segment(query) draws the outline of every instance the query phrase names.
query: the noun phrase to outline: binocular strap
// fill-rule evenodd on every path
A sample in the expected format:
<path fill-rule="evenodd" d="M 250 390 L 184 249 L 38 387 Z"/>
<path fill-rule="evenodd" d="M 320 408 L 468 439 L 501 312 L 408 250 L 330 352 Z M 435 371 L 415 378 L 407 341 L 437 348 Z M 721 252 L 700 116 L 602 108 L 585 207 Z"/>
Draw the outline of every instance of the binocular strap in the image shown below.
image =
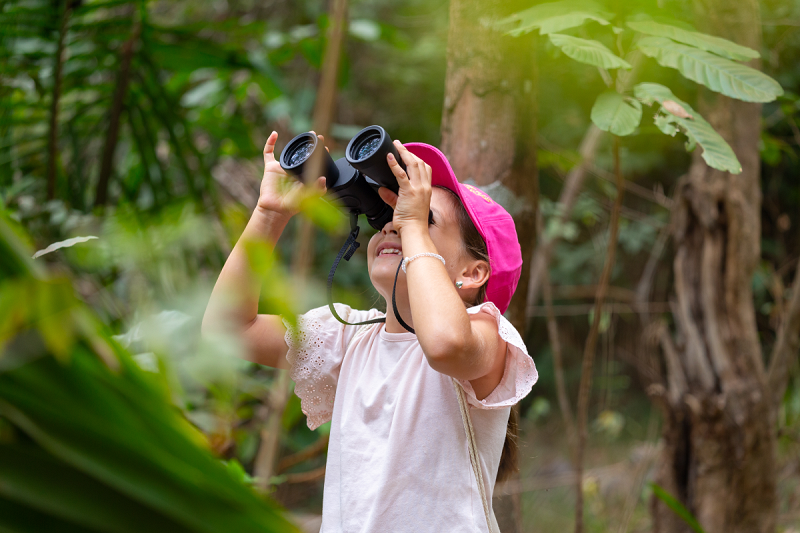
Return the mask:
<path fill-rule="evenodd" d="M 345 325 L 364 325 L 368 324 L 381 323 L 386 321 L 385 317 L 373 319 L 368 321 L 354 323 L 350 323 L 341 318 L 338 314 L 333 304 L 332 291 L 333 282 L 335 273 L 342 258 L 348 262 L 360 245 L 357 239 L 360 229 L 357 224 L 351 223 L 351 231 L 347 239 L 340 250 L 330 270 L 327 281 L 327 289 L 328 305 L 334 318 Z M 395 294 L 397 281 L 402 264 L 402 260 L 397 269 L 393 286 L 392 299 L 392 305 L 394 313 L 401 325 L 411 333 L 415 333 L 414 329 L 409 326 L 401 317 L 397 308 Z"/>

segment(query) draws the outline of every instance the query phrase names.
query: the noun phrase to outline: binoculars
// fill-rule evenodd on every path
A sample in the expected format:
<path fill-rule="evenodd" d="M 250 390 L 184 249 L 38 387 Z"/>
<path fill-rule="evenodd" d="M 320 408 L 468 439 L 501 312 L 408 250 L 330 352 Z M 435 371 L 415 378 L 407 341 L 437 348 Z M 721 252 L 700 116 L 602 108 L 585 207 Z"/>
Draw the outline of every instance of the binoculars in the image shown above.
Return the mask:
<path fill-rule="evenodd" d="M 387 154 L 391 152 L 404 171 L 406 168 L 390 138 L 382 127 L 374 125 L 363 129 L 354 136 L 347 145 L 344 157 L 334 161 L 323 145 L 314 133 L 308 132 L 297 135 L 287 144 L 280 157 L 280 164 L 284 171 L 298 178 L 302 178 L 305 163 L 312 157 L 320 157 L 328 191 L 326 195 L 332 197 L 344 209 L 354 216 L 364 214 L 372 227 L 380 231 L 393 217 L 393 209 L 382 200 L 377 192 L 380 187 L 385 187 L 398 194 L 399 189 L 397 180 L 387 162 Z"/>

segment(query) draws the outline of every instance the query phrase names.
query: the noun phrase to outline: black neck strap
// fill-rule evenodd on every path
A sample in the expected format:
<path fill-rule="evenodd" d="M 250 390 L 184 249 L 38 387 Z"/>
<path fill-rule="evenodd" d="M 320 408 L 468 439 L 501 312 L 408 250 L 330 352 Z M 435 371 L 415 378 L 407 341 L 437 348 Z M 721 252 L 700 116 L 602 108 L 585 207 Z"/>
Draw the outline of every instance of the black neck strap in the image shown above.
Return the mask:
<path fill-rule="evenodd" d="M 394 281 L 392 295 L 392 305 L 394 314 L 401 326 L 402 326 L 408 331 L 413 334 L 415 334 L 415 330 L 408 325 L 402 318 L 399 313 L 396 302 L 396 289 L 397 281 L 402 264 L 402 259 L 397 269 Z"/>
<path fill-rule="evenodd" d="M 328 305 L 333 316 L 341 323 L 348 325 L 363 325 L 386 322 L 385 317 L 378 318 L 367 321 L 355 323 L 350 323 L 341 318 L 338 314 L 333 304 L 332 291 L 334 276 L 340 262 L 343 258 L 348 262 L 360 245 L 357 240 L 360 230 L 357 221 L 357 214 L 350 213 L 350 220 L 351 230 L 348 237 L 339 252 L 332 266 L 328 276 L 327 285 L 327 289 Z M 395 292 L 400 269 L 402 265 L 402 260 L 396 272 L 393 286 L 392 297 L 392 305 L 393 311 L 399 322 L 405 329 L 412 333 L 416 333 L 401 317 L 397 308 Z"/>

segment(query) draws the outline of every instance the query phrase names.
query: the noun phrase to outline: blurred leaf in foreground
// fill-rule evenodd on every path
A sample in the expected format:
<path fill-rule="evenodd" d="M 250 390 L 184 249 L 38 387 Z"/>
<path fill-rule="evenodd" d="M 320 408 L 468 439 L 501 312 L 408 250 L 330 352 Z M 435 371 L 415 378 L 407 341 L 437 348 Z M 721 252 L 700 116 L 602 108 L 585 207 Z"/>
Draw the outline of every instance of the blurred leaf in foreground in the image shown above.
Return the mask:
<path fill-rule="evenodd" d="M 0 351 L 0 419 L 14 428 L 0 442 L 0 529 L 19 532 L 60 531 L 138 532 L 142 531 L 251 532 L 298 531 L 284 517 L 275 504 L 264 500 L 243 483 L 242 477 L 214 457 L 207 449 L 204 438 L 170 402 L 170 392 L 162 375 L 143 371 L 124 350 L 110 338 L 104 328 L 76 297 L 63 298 L 63 285 L 49 283 L 30 258 L 30 252 L 16 240 L 5 219 L 0 219 L 0 250 L 12 254 L 0 264 L 0 300 L 7 301 L 7 296 L 21 285 L 38 293 L 37 301 L 64 303 L 55 315 L 74 325 L 73 335 L 62 348 L 68 356 L 57 358 L 43 326 L 54 312 L 52 306 L 38 306 L 24 299 L 12 301 L 13 306 L 27 308 L 24 319 L 4 311 L 0 327 L 6 341 Z M 48 293 L 56 291 L 55 301 Z"/>

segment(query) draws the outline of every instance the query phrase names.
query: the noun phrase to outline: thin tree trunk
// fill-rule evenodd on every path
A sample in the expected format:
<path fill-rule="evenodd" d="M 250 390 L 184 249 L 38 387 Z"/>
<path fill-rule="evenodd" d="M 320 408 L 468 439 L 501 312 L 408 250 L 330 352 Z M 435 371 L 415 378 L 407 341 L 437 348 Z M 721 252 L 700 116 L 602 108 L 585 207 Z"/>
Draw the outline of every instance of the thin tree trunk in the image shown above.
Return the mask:
<path fill-rule="evenodd" d="M 759 149 L 761 105 L 732 100 L 706 91 L 701 94 L 700 111 L 733 148 L 744 169 L 737 176 L 710 168 L 696 152 L 688 175 L 679 182 L 673 214 L 674 266 L 676 302 L 674 314 L 682 343 L 665 343 L 665 355 L 673 351 L 674 363 L 667 366 L 668 380 L 676 386 L 675 394 L 664 394 L 660 402 L 664 409 L 664 449 L 656 481 L 689 509 L 707 532 L 760 533 L 775 531 L 777 506 L 775 474 L 775 419 L 758 337 L 751 288 L 751 279 L 760 257 L 760 218 Z M 706 26 L 700 30 L 719 35 L 755 49 L 760 49 L 759 5 L 756 0 L 703 0 L 696 3 L 697 19 Z M 689 532 L 688 526 L 660 501 L 653 500 L 653 521 L 659 532 Z"/>
<path fill-rule="evenodd" d="M 536 156 L 536 71 L 533 37 L 522 41 L 503 36 L 484 23 L 501 15 L 497 4 L 476 0 L 451 0 L 447 56 L 447 70 L 441 134 L 441 146 L 460 181 L 471 180 L 482 187 L 499 181 L 523 202 L 523 208 L 512 212 L 521 244 L 523 263 L 521 279 L 508 310 L 510 322 L 523 334 L 527 323 L 525 300 L 531 257 L 535 243 L 538 196 L 538 182 Z M 517 533 L 522 531 L 520 498 L 517 492 L 507 493 L 498 485 L 492 502 L 501 532 Z"/>
<path fill-rule="evenodd" d="M 138 21 L 133 24 L 131 36 L 122 44 L 120 54 L 120 65 L 115 88 L 109 113 L 109 119 L 104 148 L 102 154 L 95 200 L 95 207 L 105 206 L 107 200 L 108 187 L 113 168 L 113 161 L 119 136 L 120 122 L 121 116 L 125 106 L 124 104 L 130 79 L 130 70 L 136 44 L 139 38 L 141 25 Z"/>
<path fill-rule="evenodd" d="M 519 82 L 519 68 L 507 68 L 509 48 L 507 39 L 480 21 L 498 17 L 497 5 L 480 0 L 451 0 L 447 55 L 447 67 L 444 104 L 441 131 L 441 147 L 460 181 L 471 180 L 480 185 L 487 185 L 507 177 L 511 172 L 515 156 L 515 122 L 516 104 L 513 92 Z"/>
<path fill-rule="evenodd" d="M 588 412 L 588 406 L 593 374 L 593 366 L 600 323 L 604 301 L 614 264 L 618 233 L 619 217 L 622 205 L 622 199 L 624 192 L 624 181 L 621 170 L 619 138 L 614 136 L 613 153 L 615 179 L 617 191 L 617 196 L 611 214 L 609 226 L 609 238 L 605 262 L 596 294 L 593 319 L 588 337 L 585 344 L 577 408 L 577 439 L 575 455 L 576 483 L 576 512 L 575 533 L 583 533 L 583 456 L 587 438 Z"/>
<path fill-rule="evenodd" d="M 339 71 L 340 57 L 346 33 L 348 0 L 332 0 L 331 9 L 331 22 L 313 118 L 313 125 L 317 134 L 327 136 L 334 116 L 335 106 L 336 83 Z M 280 374 L 270 393 L 269 402 L 270 413 L 261 434 L 262 440 L 254 468 L 260 489 L 266 489 L 270 479 L 276 472 L 281 430 L 281 421 L 291 390 L 291 381 L 286 370 L 275 370 Z M 293 259 L 293 274 L 299 282 L 295 288 L 297 301 L 305 301 L 303 290 L 314 253 L 313 245 L 314 237 L 313 226 L 307 218 L 300 219 L 299 236 Z M 322 162 L 321 158 L 312 158 L 308 163 L 303 178 L 307 184 L 321 175 Z"/>
<path fill-rule="evenodd" d="M 60 20 L 57 47 L 54 59 L 53 84 L 48 136 L 47 189 L 47 200 L 55 199 L 58 156 L 58 117 L 62 86 L 62 78 L 63 64 L 65 60 L 65 42 L 71 10 L 71 3 L 67 0 L 63 0 L 60 4 L 62 10 Z"/>
<path fill-rule="evenodd" d="M 556 319 L 552 304 L 552 289 L 547 270 L 544 269 L 543 293 L 546 309 L 548 337 L 551 345 L 558 402 L 566 430 L 570 456 L 574 457 L 576 453 L 576 435 L 575 424 L 568 393 L 566 387 L 564 375 L 561 346 Z"/>
<path fill-rule="evenodd" d="M 773 395 L 772 400 L 773 407 L 777 409 L 781 402 L 786 390 L 790 364 L 792 356 L 796 356 L 800 348 L 800 263 L 798 263 L 791 291 L 791 296 L 787 307 L 783 314 L 778 331 L 777 339 L 772 352 L 769 371 L 769 377 L 770 389 Z"/>

